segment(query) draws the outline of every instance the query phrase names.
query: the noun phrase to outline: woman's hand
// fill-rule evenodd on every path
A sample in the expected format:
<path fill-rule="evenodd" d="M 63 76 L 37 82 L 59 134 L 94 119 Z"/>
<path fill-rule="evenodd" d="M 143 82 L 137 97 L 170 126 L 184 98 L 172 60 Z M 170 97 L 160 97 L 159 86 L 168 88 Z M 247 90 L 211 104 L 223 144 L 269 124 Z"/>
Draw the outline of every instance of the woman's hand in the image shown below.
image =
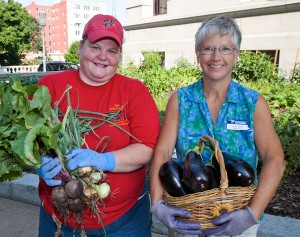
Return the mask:
<path fill-rule="evenodd" d="M 45 181 L 48 186 L 55 186 L 60 185 L 62 181 L 54 179 L 55 176 L 62 170 L 62 166 L 59 160 L 59 158 L 53 158 L 44 156 L 46 157 L 40 157 L 42 164 L 41 168 L 35 169 L 36 174 L 37 174 Z"/>
<path fill-rule="evenodd" d="M 190 213 L 188 211 L 168 205 L 162 200 L 158 200 L 151 208 L 150 210 L 152 214 L 166 226 L 171 229 L 181 234 L 194 235 L 202 234 L 202 231 L 200 230 L 201 226 L 199 223 L 191 222 L 185 222 L 177 220 L 176 219 L 175 217 L 189 218 L 190 217 Z"/>
<path fill-rule="evenodd" d="M 259 222 L 254 216 L 250 207 L 245 207 L 247 208 L 223 214 L 216 218 L 212 220 L 213 224 L 218 226 L 218 227 L 202 232 L 206 235 L 225 236 L 234 236 L 242 234 L 245 231 L 252 226 L 259 223 Z M 224 228 L 220 229 L 223 225 Z"/>
<path fill-rule="evenodd" d="M 70 170 L 74 170 L 80 167 L 85 167 L 90 166 L 94 168 L 95 169 L 105 171 L 112 171 L 115 169 L 116 165 L 116 159 L 113 153 L 112 152 L 104 153 L 99 153 L 95 151 L 89 149 L 85 149 L 78 148 L 71 150 L 67 155 L 68 162 L 68 166 Z"/>

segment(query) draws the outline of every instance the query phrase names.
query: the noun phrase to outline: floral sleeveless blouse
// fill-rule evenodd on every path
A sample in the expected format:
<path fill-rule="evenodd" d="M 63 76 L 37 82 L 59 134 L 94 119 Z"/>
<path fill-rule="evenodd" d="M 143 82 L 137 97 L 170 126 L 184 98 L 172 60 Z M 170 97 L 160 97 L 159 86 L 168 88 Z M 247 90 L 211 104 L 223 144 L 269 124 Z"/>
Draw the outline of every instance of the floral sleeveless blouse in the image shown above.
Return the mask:
<path fill-rule="evenodd" d="M 258 156 L 254 141 L 254 113 L 259 93 L 253 90 L 246 88 L 231 80 L 228 91 L 227 97 L 222 105 L 215 126 L 207 104 L 203 89 L 203 78 L 195 83 L 186 87 L 178 89 L 178 103 L 180 116 L 179 120 L 178 135 L 176 147 L 177 162 L 183 165 L 184 156 L 188 150 L 192 149 L 197 146 L 201 137 L 207 135 L 218 141 L 220 149 L 230 157 L 234 157 L 243 159 L 249 163 L 256 171 Z M 202 154 L 204 163 L 209 163 L 211 154 L 209 150 L 205 149 Z"/>

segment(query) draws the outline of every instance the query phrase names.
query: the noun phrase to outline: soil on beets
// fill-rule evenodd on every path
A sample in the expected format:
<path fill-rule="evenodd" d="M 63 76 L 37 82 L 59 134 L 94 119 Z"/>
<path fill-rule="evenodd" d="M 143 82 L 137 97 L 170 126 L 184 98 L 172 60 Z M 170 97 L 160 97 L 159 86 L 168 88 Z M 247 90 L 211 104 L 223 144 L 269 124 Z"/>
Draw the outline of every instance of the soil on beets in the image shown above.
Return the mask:
<path fill-rule="evenodd" d="M 277 190 L 276 194 L 270 203 L 265 211 L 265 213 L 284 217 L 288 217 L 298 219 L 300 219 L 300 172 L 297 172 L 297 173 L 288 177 L 284 178 L 279 187 Z"/>

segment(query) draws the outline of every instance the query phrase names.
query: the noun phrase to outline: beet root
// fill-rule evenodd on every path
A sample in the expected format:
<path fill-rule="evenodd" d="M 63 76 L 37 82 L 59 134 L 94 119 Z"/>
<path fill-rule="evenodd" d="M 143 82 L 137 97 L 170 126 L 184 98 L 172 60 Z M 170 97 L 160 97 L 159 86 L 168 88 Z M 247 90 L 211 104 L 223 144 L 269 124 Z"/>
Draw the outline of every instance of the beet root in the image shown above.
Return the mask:
<path fill-rule="evenodd" d="M 63 186 L 57 186 L 53 188 L 52 193 L 52 202 L 54 206 L 60 210 L 63 209 L 67 208 L 68 204 L 68 197 Z"/>
<path fill-rule="evenodd" d="M 83 185 L 80 180 L 77 180 L 73 179 L 67 183 L 65 187 L 65 191 L 68 197 L 72 199 L 78 199 L 82 197 L 84 188 Z"/>
<path fill-rule="evenodd" d="M 69 203 L 68 206 L 70 210 L 76 213 L 81 213 L 83 211 L 84 205 L 84 201 L 81 199 L 69 199 Z"/>

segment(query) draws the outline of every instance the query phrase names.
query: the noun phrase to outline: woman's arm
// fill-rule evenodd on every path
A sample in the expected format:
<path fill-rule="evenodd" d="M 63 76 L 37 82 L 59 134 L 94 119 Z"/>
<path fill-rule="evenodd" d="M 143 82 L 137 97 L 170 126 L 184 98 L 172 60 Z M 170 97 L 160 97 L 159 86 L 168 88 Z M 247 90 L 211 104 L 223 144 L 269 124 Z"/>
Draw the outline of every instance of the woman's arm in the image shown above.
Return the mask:
<path fill-rule="evenodd" d="M 114 151 L 113 152 L 116 158 L 116 167 L 113 172 L 130 172 L 138 169 L 148 164 L 151 160 L 153 156 L 153 149 L 143 144 L 135 143 L 136 144 L 131 144 L 121 149 Z"/>
<path fill-rule="evenodd" d="M 285 168 L 284 156 L 282 147 L 279 139 L 274 128 L 270 110 L 268 105 L 266 101 L 261 94 L 259 96 L 254 116 L 254 129 L 255 143 L 263 162 L 262 168 L 259 177 L 259 181 L 256 193 L 255 194 L 251 201 L 250 206 L 256 218 L 259 219 L 262 214 L 273 197 L 279 185 L 283 175 Z"/>
<path fill-rule="evenodd" d="M 162 199 L 163 193 L 163 188 L 159 178 L 159 170 L 162 164 L 170 160 L 171 159 L 176 142 L 179 122 L 179 117 L 177 91 L 175 91 L 170 97 L 167 105 L 166 112 L 162 128 L 159 137 L 158 142 L 155 149 L 153 162 L 151 166 L 150 173 L 150 187 L 151 201 L 153 205 L 157 200 Z"/>

